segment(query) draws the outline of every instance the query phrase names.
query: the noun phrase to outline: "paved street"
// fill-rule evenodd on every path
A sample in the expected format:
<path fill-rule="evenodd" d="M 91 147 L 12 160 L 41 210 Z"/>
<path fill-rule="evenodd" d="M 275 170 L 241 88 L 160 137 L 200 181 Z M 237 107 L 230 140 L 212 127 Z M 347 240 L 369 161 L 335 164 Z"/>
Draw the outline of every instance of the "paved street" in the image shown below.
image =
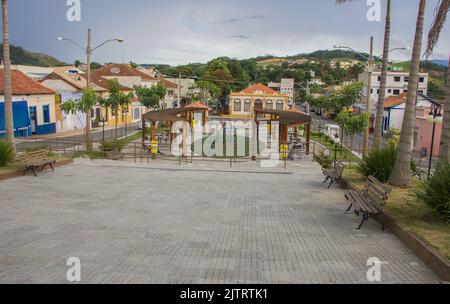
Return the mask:
<path fill-rule="evenodd" d="M 198 162 L 180 167 L 174 163 L 152 163 L 148 166 L 119 162 L 77 160 L 75 164 L 57 169 L 55 173 L 45 172 L 38 178 L 27 176 L 1 182 L 0 247 L 0 283 L 66 283 L 67 258 L 76 257 L 81 258 L 81 283 L 366 283 L 367 259 L 377 256 L 382 262 L 382 283 L 437 283 L 437 277 L 392 234 L 382 231 L 377 223 L 369 222 L 362 231 L 355 230 L 358 220 L 354 214 L 345 214 L 346 203 L 339 187 L 329 190 L 322 184 L 323 178 L 319 167 L 308 160 L 295 164 L 289 163 L 288 170 L 259 168 L 252 162 L 237 163 L 231 170 L 227 162 Z"/>
<path fill-rule="evenodd" d="M 59 147 L 62 148 L 69 149 L 82 143 L 85 141 L 85 136 L 81 133 L 82 134 L 70 135 L 63 137 L 45 136 L 41 138 L 31 139 L 28 140 L 20 139 L 18 144 L 16 146 L 18 151 L 20 152 L 24 150 L 28 147 L 39 146 L 49 146 L 53 139 L 57 142 Z M 126 126 L 119 126 L 117 130 L 118 138 L 124 137 L 127 133 L 129 135 L 139 130 L 139 124 L 133 124 Z M 103 140 L 103 133 L 102 128 L 98 128 L 92 132 L 92 140 L 95 142 L 99 142 Z M 105 140 L 113 140 L 115 137 L 115 129 L 113 128 L 106 129 L 104 134 Z"/>

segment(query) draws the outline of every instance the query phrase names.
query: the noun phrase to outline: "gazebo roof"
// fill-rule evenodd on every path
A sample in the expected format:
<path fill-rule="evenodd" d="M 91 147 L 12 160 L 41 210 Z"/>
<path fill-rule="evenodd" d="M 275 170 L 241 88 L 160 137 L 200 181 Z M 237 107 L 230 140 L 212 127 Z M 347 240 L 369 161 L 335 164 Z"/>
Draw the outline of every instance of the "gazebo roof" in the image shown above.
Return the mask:
<path fill-rule="evenodd" d="M 254 111 L 258 114 L 261 114 L 274 115 L 278 117 L 275 119 L 279 121 L 281 125 L 293 125 L 309 123 L 311 122 L 311 116 L 308 115 L 298 110 L 293 109 L 293 110 L 286 111 L 272 110 L 267 109 L 263 110 L 258 110 Z"/>
<path fill-rule="evenodd" d="M 210 111 L 211 109 L 203 104 L 199 102 L 195 102 L 185 107 L 186 108 L 192 109 L 193 108 L 204 108 L 202 109 L 206 110 Z"/>
<path fill-rule="evenodd" d="M 178 108 L 162 110 L 152 111 L 143 114 L 143 119 L 149 121 L 176 121 L 183 120 L 188 112 L 200 112 L 210 109 L 204 106 L 202 107 L 197 107 L 191 105 L 191 107 Z"/>

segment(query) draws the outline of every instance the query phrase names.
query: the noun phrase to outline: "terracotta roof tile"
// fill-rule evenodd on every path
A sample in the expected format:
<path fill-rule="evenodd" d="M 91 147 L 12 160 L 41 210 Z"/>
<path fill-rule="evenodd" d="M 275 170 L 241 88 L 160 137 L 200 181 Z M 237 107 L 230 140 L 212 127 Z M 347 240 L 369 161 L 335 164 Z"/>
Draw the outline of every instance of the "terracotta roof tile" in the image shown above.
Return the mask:
<path fill-rule="evenodd" d="M 141 77 L 142 80 L 153 81 L 158 81 L 158 79 L 151 76 L 134 68 L 127 64 L 108 64 L 94 71 L 96 75 L 107 77 Z"/>
<path fill-rule="evenodd" d="M 185 107 L 186 108 L 201 108 L 209 110 L 211 110 L 210 108 L 199 102 L 195 102 Z"/>
<path fill-rule="evenodd" d="M 274 95 L 275 94 L 279 94 L 276 91 L 260 83 L 256 83 L 258 84 L 253 85 L 242 91 L 242 93 L 247 94 L 254 94 L 258 91 L 264 92 L 262 93 L 264 94 L 270 94 Z"/>
<path fill-rule="evenodd" d="M 12 84 L 12 89 L 13 95 L 20 95 L 43 94 L 55 94 L 54 91 L 44 86 L 38 82 L 32 79 L 23 73 L 17 70 L 11 70 Z M 4 94 L 4 70 L 0 68 L 0 94 Z"/>
<path fill-rule="evenodd" d="M 402 104 L 406 102 L 407 97 L 407 93 L 401 93 L 403 94 L 388 97 L 385 99 L 384 108 L 388 109 L 389 108 L 393 108 Z"/>

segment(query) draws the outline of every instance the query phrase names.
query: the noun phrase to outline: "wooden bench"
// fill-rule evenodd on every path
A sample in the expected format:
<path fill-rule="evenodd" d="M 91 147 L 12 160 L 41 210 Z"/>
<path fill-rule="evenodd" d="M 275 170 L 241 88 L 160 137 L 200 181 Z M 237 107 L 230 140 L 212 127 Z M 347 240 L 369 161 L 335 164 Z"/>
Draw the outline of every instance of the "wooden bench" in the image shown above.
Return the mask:
<path fill-rule="evenodd" d="M 48 156 L 49 152 L 46 150 L 39 150 L 31 152 L 25 153 L 18 156 L 18 160 L 24 168 L 23 176 L 24 174 L 25 176 L 28 171 L 32 171 L 35 176 L 37 176 L 37 170 L 42 171 L 47 166 L 51 167 L 52 171 L 54 171 L 54 165 L 56 161 Z"/>
<path fill-rule="evenodd" d="M 345 211 L 349 212 L 354 207 L 355 212 L 358 216 L 362 215 L 362 221 L 357 229 L 361 229 L 365 222 L 370 218 L 372 218 L 381 224 L 383 231 L 385 231 L 385 226 L 379 218 L 380 215 L 383 214 L 383 210 L 386 203 L 392 190 L 391 188 L 385 185 L 372 176 L 370 176 L 367 181 L 366 185 L 362 191 L 345 191 L 345 195 L 346 199 L 350 202 L 350 207 Z"/>
<path fill-rule="evenodd" d="M 329 187 L 330 189 L 333 184 L 339 184 L 342 178 L 343 173 L 345 168 L 344 164 L 340 162 L 337 162 L 334 168 L 330 169 L 323 169 L 323 173 L 326 177 L 324 182 L 322 183 L 330 182 L 328 189 Z"/>
<path fill-rule="evenodd" d="M 123 161 L 125 156 L 119 150 L 115 149 L 114 150 L 105 152 L 106 154 L 107 159 L 112 160 L 118 161 L 119 160 Z"/>

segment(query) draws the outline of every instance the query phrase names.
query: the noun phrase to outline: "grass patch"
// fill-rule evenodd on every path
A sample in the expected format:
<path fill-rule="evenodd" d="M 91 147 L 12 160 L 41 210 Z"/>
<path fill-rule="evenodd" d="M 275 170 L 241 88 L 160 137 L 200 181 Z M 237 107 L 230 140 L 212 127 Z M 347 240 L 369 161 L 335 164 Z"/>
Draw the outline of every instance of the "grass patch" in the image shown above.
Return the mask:
<path fill-rule="evenodd" d="M 385 212 L 390 215 L 402 224 L 404 228 L 417 236 L 422 240 L 437 250 L 450 261 L 450 225 L 447 224 L 438 213 L 421 200 L 417 198 L 416 193 L 418 189 L 418 181 L 414 180 L 411 187 L 405 188 L 394 187 L 389 199 L 385 207 Z M 357 171 L 355 167 L 345 169 L 343 176 L 351 185 L 358 189 L 363 189 L 366 178 Z"/>

